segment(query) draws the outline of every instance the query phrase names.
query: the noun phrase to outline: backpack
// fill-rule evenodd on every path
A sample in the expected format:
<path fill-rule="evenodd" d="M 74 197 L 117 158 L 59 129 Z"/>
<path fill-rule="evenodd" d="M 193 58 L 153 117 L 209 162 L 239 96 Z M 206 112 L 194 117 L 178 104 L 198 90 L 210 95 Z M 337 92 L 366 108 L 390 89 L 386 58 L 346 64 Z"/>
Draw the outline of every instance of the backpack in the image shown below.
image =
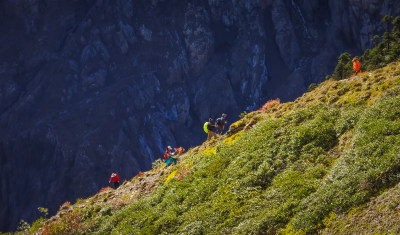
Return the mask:
<path fill-rule="evenodd" d="M 167 152 L 165 152 L 164 157 L 165 160 L 167 160 L 168 156 Z"/>
<path fill-rule="evenodd" d="M 207 132 L 208 134 L 208 122 L 205 122 L 203 128 L 206 134 Z"/>
<path fill-rule="evenodd" d="M 223 126 L 223 122 L 222 118 L 218 118 L 216 121 L 217 126 Z"/>

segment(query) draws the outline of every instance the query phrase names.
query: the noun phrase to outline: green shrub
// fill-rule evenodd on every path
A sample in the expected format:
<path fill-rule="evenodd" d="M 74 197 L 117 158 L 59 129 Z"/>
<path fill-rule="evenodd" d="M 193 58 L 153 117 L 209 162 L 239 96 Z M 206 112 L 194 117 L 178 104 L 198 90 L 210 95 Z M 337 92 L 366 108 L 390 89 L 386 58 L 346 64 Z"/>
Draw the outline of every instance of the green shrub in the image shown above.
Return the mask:
<path fill-rule="evenodd" d="M 349 53 L 345 52 L 340 55 L 338 59 L 338 63 L 335 68 L 334 70 L 334 74 L 331 76 L 336 80 L 340 80 L 345 78 L 351 75 L 352 73 L 352 65 L 351 56 Z"/>
<path fill-rule="evenodd" d="M 400 159 L 398 156 L 400 140 L 400 126 L 399 122 L 400 112 L 400 96 L 380 100 L 371 107 L 366 109 L 360 116 L 361 117 L 355 127 L 355 135 L 353 140 L 352 147 L 349 152 L 340 158 L 321 187 L 301 205 L 302 210 L 294 219 L 291 223 L 294 228 L 309 232 L 314 232 L 319 228 L 321 220 L 329 214 L 332 210 L 343 211 L 354 205 L 358 205 L 364 202 L 381 188 L 399 182 L 400 180 L 397 170 L 400 166 Z"/>
<path fill-rule="evenodd" d="M 307 91 L 308 92 L 310 92 L 314 90 L 317 86 L 317 84 L 316 83 L 312 83 L 308 86 Z"/>

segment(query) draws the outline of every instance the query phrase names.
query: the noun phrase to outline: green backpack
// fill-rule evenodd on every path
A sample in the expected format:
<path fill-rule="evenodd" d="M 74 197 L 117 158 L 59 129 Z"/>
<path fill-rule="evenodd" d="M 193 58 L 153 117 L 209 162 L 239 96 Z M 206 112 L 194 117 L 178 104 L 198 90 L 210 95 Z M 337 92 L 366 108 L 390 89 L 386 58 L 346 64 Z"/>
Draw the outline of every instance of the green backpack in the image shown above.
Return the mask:
<path fill-rule="evenodd" d="M 203 128 L 206 133 L 208 133 L 208 122 L 205 122 Z"/>

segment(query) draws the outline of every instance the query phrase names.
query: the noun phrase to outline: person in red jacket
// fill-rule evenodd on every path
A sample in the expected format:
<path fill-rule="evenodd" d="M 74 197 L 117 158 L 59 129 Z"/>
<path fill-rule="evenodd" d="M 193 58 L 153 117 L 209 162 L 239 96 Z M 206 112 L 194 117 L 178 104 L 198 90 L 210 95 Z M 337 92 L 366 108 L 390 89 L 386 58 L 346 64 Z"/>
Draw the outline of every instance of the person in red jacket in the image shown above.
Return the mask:
<path fill-rule="evenodd" d="M 356 76 L 360 71 L 360 64 L 358 60 L 356 59 L 358 58 L 353 58 L 353 69 L 355 73 Z"/>
<path fill-rule="evenodd" d="M 114 188 L 117 189 L 119 186 L 119 182 L 120 180 L 117 174 L 116 173 L 112 173 L 111 176 L 111 177 L 109 181 L 110 184 L 112 180 L 114 184 Z"/>

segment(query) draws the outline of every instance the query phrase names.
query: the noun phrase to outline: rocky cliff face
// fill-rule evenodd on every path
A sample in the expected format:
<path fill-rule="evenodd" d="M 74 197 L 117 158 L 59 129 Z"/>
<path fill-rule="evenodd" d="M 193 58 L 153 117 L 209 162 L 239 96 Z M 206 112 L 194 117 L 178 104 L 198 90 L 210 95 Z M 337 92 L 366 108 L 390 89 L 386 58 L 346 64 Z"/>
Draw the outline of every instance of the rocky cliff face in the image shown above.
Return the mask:
<path fill-rule="evenodd" d="M 325 75 L 331 73 L 337 57 L 344 49 L 355 55 L 370 47 L 370 37 L 384 30 L 380 20 L 384 14 L 400 15 L 400 5 L 397 0 L 345 0 L 341 1 L 277 0 L 188 1 L 168 0 L 87 0 L 83 1 L 73 0 L 6 0 L 0 2 L 0 41 L 2 45 L 0 56 L 0 175 L 1 179 L 0 198 L 0 231 L 14 229 L 20 219 L 33 220 L 37 206 L 48 207 L 53 213 L 63 201 L 88 196 L 107 184 L 109 174 L 116 170 L 122 178 L 131 178 L 140 170 L 150 169 L 152 162 L 160 156 L 167 145 L 188 147 L 203 141 L 202 124 L 209 117 L 215 117 L 223 112 L 228 113 L 232 121 L 241 111 L 255 109 L 269 99 L 278 97 L 285 101 L 293 99 L 305 91 L 309 83 L 323 81 Z"/>

